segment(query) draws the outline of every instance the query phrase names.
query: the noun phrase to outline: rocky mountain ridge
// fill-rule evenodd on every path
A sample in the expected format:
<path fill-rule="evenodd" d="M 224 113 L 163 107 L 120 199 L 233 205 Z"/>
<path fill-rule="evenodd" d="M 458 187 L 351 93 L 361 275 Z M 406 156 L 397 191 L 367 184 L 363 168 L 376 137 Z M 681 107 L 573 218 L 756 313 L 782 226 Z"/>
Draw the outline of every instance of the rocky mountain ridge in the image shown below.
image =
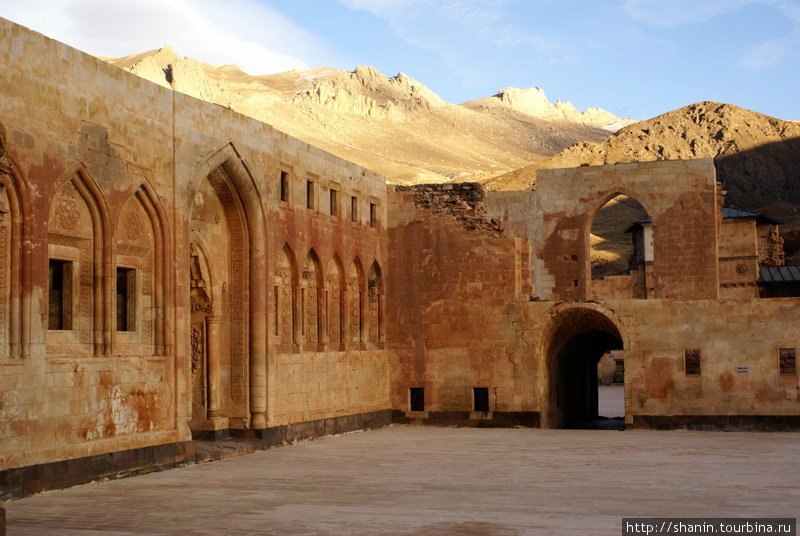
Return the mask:
<path fill-rule="evenodd" d="M 161 85 L 235 110 L 270 124 L 287 133 L 385 175 L 390 182 L 402 184 L 456 180 L 483 180 L 544 158 L 580 140 L 599 141 L 609 134 L 607 125 L 621 120 L 597 108 L 579 112 L 569 103 L 550 104 L 542 90 L 502 90 L 497 96 L 461 105 L 447 103 L 427 87 L 404 73 L 388 78 L 372 67 L 359 66 L 352 72 L 321 67 L 268 75 L 252 76 L 231 65 L 216 67 L 177 54 L 169 47 L 106 61 Z"/>
<path fill-rule="evenodd" d="M 571 102 L 556 100 L 555 104 L 551 104 L 543 89 L 538 87 L 523 89 L 510 87 L 504 89 L 492 96 L 468 102 L 462 105 L 475 109 L 498 107 L 507 107 L 528 115 L 552 121 L 565 121 L 593 126 L 614 132 L 627 125 L 634 123 L 632 119 L 621 119 L 602 109 L 591 107 L 582 112 L 577 110 Z"/>
<path fill-rule="evenodd" d="M 625 127 L 600 142 L 582 141 L 535 163 L 487 181 L 486 189 L 535 189 L 537 169 L 674 159 L 714 158 L 717 170 L 717 177 L 727 191 L 726 200 L 727 204 L 764 213 L 783 221 L 782 229 L 788 255 L 800 253 L 800 122 L 782 120 L 732 105 L 708 101 L 694 104 Z"/>

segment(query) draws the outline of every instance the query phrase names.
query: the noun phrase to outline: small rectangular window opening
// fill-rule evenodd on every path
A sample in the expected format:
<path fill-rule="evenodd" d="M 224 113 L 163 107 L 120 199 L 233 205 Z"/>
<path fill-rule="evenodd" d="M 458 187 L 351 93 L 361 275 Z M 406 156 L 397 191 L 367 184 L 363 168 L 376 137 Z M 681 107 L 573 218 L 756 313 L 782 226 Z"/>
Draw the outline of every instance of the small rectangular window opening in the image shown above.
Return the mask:
<path fill-rule="evenodd" d="M 685 375 L 701 375 L 701 351 L 698 349 L 688 349 L 684 351 L 684 355 Z"/>
<path fill-rule="evenodd" d="M 358 220 L 358 201 L 357 197 L 353 196 L 351 198 L 351 221 L 353 222 L 357 222 Z"/>
<path fill-rule="evenodd" d="M 289 196 L 288 173 L 285 171 L 280 171 L 280 201 L 285 202 L 289 202 Z"/>
<path fill-rule="evenodd" d="M 420 412 L 425 410 L 424 395 L 424 388 L 420 387 L 410 387 L 409 390 L 409 405 L 410 411 Z"/>
<path fill-rule="evenodd" d="M 48 330 L 72 330 L 72 261 L 49 259 L 48 305 Z"/>
<path fill-rule="evenodd" d="M 796 360 L 796 348 L 781 348 L 779 351 L 779 367 L 781 375 L 797 375 Z"/>
<path fill-rule="evenodd" d="M 332 188 L 330 190 L 330 214 L 334 216 L 339 216 L 339 204 L 338 191 Z"/>
<path fill-rule="evenodd" d="M 369 223 L 370 227 L 376 227 L 377 223 L 377 207 L 375 203 L 370 203 L 369 208 Z"/>
<path fill-rule="evenodd" d="M 135 269 L 118 267 L 116 271 L 116 311 L 117 331 L 136 331 L 136 309 L 135 305 L 136 289 L 136 273 Z"/>
<path fill-rule="evenodd" d="M 312 181 L 307 181 L 307 208 L 311 209 L 315 209 L 315 183 Z"/>
<path fill-rule="evenodd" d="M 488 387 L 473 387 L 473 411 L 478 412 L 482 412 L 487 413 L 490 411 L 489 406 L 489 391 Z"/>

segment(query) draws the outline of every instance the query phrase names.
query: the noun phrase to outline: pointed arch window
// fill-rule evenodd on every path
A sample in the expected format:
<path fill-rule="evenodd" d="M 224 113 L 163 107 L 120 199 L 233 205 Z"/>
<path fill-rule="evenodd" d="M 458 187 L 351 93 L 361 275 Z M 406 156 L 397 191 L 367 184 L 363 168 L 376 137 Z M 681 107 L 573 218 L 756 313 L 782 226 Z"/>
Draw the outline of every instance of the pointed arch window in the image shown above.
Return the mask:
<path fill-rule="evenodd" d="M 383 317 L 383 280 L 380 267 L 377 262 L 373 262 L 370 268 L 368 283 L 369 322 L 369 341 L 378 343 L 383 341 L 384 322 Z"/>
<path fill-rule="evenodd" d="M 307 256 L 303 268 L 301 276 L 301 306 L 303 313 L 303 328 L 304 342 L 308 345 L 316 345 L 320 343 L 321 323 L 320 292 L 321 286 L 321 272 L 318 257 L 312 248 Z"/>
<path fill-rule="evenodd" d="M 364 339 L 364 296 L 365 280 L 363 268 L 358 258 L 355 258 L 350 266 L 347 279 L 348 324 L 348 338 L 351 343 L 361 343 Z"/>
<path fill-rule="evenodd" d="M 344 342 L 344 295 L 343 272 L 338 256 L 335 256 L 329 261 L 326 272 L 325 293 L 327 337 L 330 343 L 336 348 Z"/>
<path fill-rule="evenodd" d="M 277 257 L 273 292 L 274 332 L 280 352 L 291 352 L 296 341 L 295 336 L 296 309 L 295 302 L 295 290 L 297 286 L 297 278 L 295 266 L 294 255 L 289 245 L 284 245 Z"/>

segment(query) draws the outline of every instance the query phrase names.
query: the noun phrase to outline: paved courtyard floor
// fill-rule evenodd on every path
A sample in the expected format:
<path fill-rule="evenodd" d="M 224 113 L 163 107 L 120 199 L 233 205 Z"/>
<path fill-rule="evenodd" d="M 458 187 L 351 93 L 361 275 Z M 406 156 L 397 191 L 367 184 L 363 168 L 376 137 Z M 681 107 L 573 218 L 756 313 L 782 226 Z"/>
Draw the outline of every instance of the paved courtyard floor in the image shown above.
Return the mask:
<path fill-rule="evenodd" d="M 800 433 L 756 433 L 442 428 L 411 426 L 392 427 L 334 437 L 214 462 L 60 491 L 6 503 L 9 536 L 98 534 L 109 535 L 294 535 L 507 536 L 547 534 L 620 535 L 622 517 L 797 517 L 800 512 Z"/>

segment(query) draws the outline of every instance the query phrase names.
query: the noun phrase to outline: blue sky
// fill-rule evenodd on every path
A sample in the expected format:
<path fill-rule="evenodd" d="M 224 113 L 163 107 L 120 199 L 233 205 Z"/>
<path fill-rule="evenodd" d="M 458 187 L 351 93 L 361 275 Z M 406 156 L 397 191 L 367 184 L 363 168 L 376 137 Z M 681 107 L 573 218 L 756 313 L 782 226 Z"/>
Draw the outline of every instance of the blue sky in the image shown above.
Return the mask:
<path fill-rule="evenodd" d="M 624 117 L 642 120 L 703 99 L 726 102 L 785 119 L 800 120 L 800 0 L 239 0 L 223 2 L 208 0 L 40 0 L 36 2 L 0 0 L 0 15 L 95 55 L 119 56 L 170 45 L 179 53 L 217 65 L 234 63 L 253 75 L 321 65 L 352 71 L 356 65 L 372 65 L 388 76 L 401 71 L 430 87 L 446 101 L 458 103 L 490 95 L 505 87 L 541 87 L 551 100 L 569 100 L 580 109 L 594 105 Z"/>

